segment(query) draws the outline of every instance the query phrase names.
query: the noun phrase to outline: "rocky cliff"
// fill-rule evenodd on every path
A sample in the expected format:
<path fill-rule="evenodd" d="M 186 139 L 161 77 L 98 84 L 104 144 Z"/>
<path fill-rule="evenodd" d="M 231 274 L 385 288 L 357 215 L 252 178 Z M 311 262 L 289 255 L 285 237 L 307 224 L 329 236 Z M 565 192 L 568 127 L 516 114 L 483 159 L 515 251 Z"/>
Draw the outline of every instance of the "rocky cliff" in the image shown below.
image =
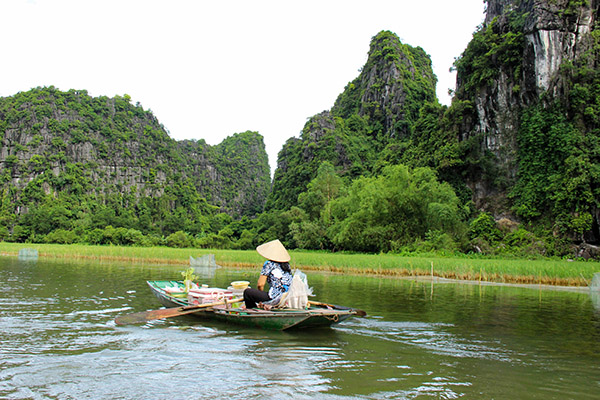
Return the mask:
<path fill-rule="evenodd" d="M 593 32 L 598 11 L 598 1 L 544 0 L 488 0 L 485 21 L 457 63 L 458 76 L 455 102 L 467 101 L 471 111 L 460 124 L 460 140 L 464 141 L 478 138 L 481 152 L 493 155 L 499 180 L 483 179 L 481 174 L 472 174 L 468 184 L 473 193 L 473 199 L 477 207 L 498 214 L 511 214 L 507 202 L 499 199 L 507 196 L 517 181 L 519 172 L 519 139 L 521 132 L 523 113 L 531 107 L 541 104 L 549 105 L 555 102 L 568 102 L 568 94 L 573 86 L 573 77 L 565 74 L 564 67 L 583 61 L 594 44 Z"/>
<path fill-rule="evenodd" d="M 61 92 L 51 87 L 35 89 L 0 99 L 0 184 L 5 193 L 11 193 L 11 200 L 18 207 L 17 214 L 25 212 L 35 199 L 33 188 L 41 188 L 39 195 L 59 196 L 63 191 L 102 198 L 109 193 L 131 194 L 136 198 L 161 198 L 173 193 L 174 187 L 187 185 L 210 203 L 235 216 L 254 215 L 261 212 L 270 187 L 269 167 L 262 137 L 254 132 L 237 133 L 217 146 L 209 146 L 203 141 L 176 141 L 170 138 L 155 116 L 138 105 L 131 105 L 128 96 L 111 98 L 93 98 L 84 91 Z"/>
<path fill-rule="evenodd" d="M 309 119 L 305 126 L 299 139 L 292 138 L 285 144 L 278 157 L 278 167 L 275 173 L 272 192 L 267 202 L 267 208 L 284 209 L 296 204 L 298 195 L 305 190 L 308 183 L 313 179 L 320 164 L 324 161 L 330 162 L 343 177 L 353 178 L 369 173 L 374 169 L 380 159 L 380 154 L 389 146 L 409 137 L 419 116 L 419 111 L 424 103 L 435 101 L 435 90 L 436 78 L 432 70 L 430 58 L 422 48 L 401 43 L 398 36 L 388 31 L 383 31 L 372 38 L 367 61 L 358 77 L 347 85 L 330 111 L 325 111 Z"/>
<path fill-rule="evenodd" d="M 442 180 L 449 182 L 474 215 L 482 211 L 490 212 L 496 219 L 507 218 L 515 222 L 531 224 L 555 237 L 567 237 L 576 241 L 600 241 L 600 73 L 600 36 L 597 0 L 488 0 L 486 17 L 465 50 L 456 60 L 457 87 L 450 107 L 441 106 L 435 97 L 435 79 L 429 58 L 424 51 L 401 43 L 392 32 L 381 32 L 372 39 L 368 60 L 358 77 L 348 84 L 331 109 L 311 118 L 298 139 L 290 139 L 279 155 L 272 192 L 267 203 L 268 208 L 283 209 L 295 204 L 299 193 L 304 191 L 322 161 L 331 162 L 339 175 L 349 180 L 361 175 L 379 174 L 386 165 L 397 164 L 435 169 Z"/>

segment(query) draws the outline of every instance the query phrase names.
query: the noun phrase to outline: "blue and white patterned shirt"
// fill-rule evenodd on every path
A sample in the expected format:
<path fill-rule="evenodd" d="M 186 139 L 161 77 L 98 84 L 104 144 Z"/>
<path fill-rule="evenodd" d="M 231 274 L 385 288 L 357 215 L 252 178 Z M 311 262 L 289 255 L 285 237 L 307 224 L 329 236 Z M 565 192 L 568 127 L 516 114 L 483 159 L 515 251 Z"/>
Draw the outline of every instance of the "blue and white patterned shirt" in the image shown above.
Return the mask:
<path fill-rule="evenodd" d="M 267 283 L 269 284 L 270 288 L 268 293 L 271 299 L 275 298 L 286 292 L 291 284 L 293 276 L 290 272 L 287 272 L 282 269 L 279 263 L 273 261 L 267 260 L 262 267 L 261 274 L 267 277 Z"/>

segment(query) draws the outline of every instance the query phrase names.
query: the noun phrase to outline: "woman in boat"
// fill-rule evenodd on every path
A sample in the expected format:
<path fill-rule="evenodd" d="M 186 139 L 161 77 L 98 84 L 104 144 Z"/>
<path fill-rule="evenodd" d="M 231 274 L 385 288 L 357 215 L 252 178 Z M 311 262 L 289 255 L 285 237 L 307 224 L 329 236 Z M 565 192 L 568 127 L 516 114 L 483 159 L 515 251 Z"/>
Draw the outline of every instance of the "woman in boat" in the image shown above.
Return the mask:
<path fill-rule="evenodd" d="M 257 252 L 262 256 L 267 259 L 262 268 L 260 276 L 257 283 L 257 288 L 248 288 L 243 292 L 246 308 L 256 308 L 259 303 L 265 302 L 276 298 L 286 292 L 289 288 L 293 276 L 289 264 L 291 257 L 279 239 L 262 244 L 256 248 Z M 264 288 L 267 282 L 269 285 L 269 290 L 265 293 Z"/>

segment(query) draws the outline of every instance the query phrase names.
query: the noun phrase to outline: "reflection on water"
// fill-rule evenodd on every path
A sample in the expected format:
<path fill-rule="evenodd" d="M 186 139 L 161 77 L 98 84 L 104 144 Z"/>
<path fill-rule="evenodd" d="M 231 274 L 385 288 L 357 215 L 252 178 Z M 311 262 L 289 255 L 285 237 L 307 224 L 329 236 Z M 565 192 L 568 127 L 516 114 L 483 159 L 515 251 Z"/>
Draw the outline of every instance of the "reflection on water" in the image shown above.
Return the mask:
<path fill-rule="evenodd" d="M 217 268 L 215 267 L 194 267 L 194 273 L 198 276 L 200 280 L 204 281 L 208 281 L 213 280 L 216 274 Z"/>
<path fill-rule="evenodd" d="M 440 398 L 545 398 L 596 398 L 600 385 L 600 320 L 588 293 L 543 292 L 532 289 L 462 285 L 437 285 L 401 280 L 309 274 L 310 283 L 321 301 L 355 306 L 369 312 L 368 318 L 353 318 L 331 329 L 290 332 L 270 332 L 197 320 L 190 316 L 152 322 L 138 327 L 116 327 L 113 321 L 117 315 L 159 307 L 144 281 L 156 279 L 177 279 L 183 267 L 143 265 L 48 262 L 42 259 L 35 264 L 23 264 L 14 259 L 0 259 L 0 333 L 0 399 L 181 399 L 344 398 L 385 399 Z M 204 283 L 225 287 L 233 280 L 256 281 L 258 271 L 219 270 Z"/>
<path fill-rule="evenodd" d="M 599 312 L 600 314 L 600 291 L 596 290 L 597 291 L 591 291 L 590 294 L 592 303 L 597 312 Z"/>
<path fill-rule="evenodd" d="M 499 343 L 487 343 L 482 340 L 478 340 L 472 337 L 463 338 L 453 334 L 449 329 L 453 325 L 442 323 L 431 323 L 383 321 L 369 318 L 359 325 L 348 327 L 341 326 L 340 329 L 352 334 L 370 337 L 376 337 L 380 340 L 384 340 L 400 344 L 415 346 L 435 354 L 457 357 L 466 357 L 505 361 L 515 360 L 514 354 L 501 347 Z"/>

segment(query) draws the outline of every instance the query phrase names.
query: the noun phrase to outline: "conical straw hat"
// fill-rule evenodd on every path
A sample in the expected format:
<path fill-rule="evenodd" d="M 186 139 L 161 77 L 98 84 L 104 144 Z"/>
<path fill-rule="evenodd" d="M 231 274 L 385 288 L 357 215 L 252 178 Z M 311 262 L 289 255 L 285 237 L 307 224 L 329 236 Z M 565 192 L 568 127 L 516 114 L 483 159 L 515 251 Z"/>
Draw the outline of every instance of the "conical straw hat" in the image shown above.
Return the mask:
<path fill-rule="evenodd" d="M 279 240 L 274 240 L 263 244 L 257 247 L 256 250 L 260 255 L 272 261 L 279 262 L 289 262 L 291 258 L 289 254 L 283 245 Z"/>

